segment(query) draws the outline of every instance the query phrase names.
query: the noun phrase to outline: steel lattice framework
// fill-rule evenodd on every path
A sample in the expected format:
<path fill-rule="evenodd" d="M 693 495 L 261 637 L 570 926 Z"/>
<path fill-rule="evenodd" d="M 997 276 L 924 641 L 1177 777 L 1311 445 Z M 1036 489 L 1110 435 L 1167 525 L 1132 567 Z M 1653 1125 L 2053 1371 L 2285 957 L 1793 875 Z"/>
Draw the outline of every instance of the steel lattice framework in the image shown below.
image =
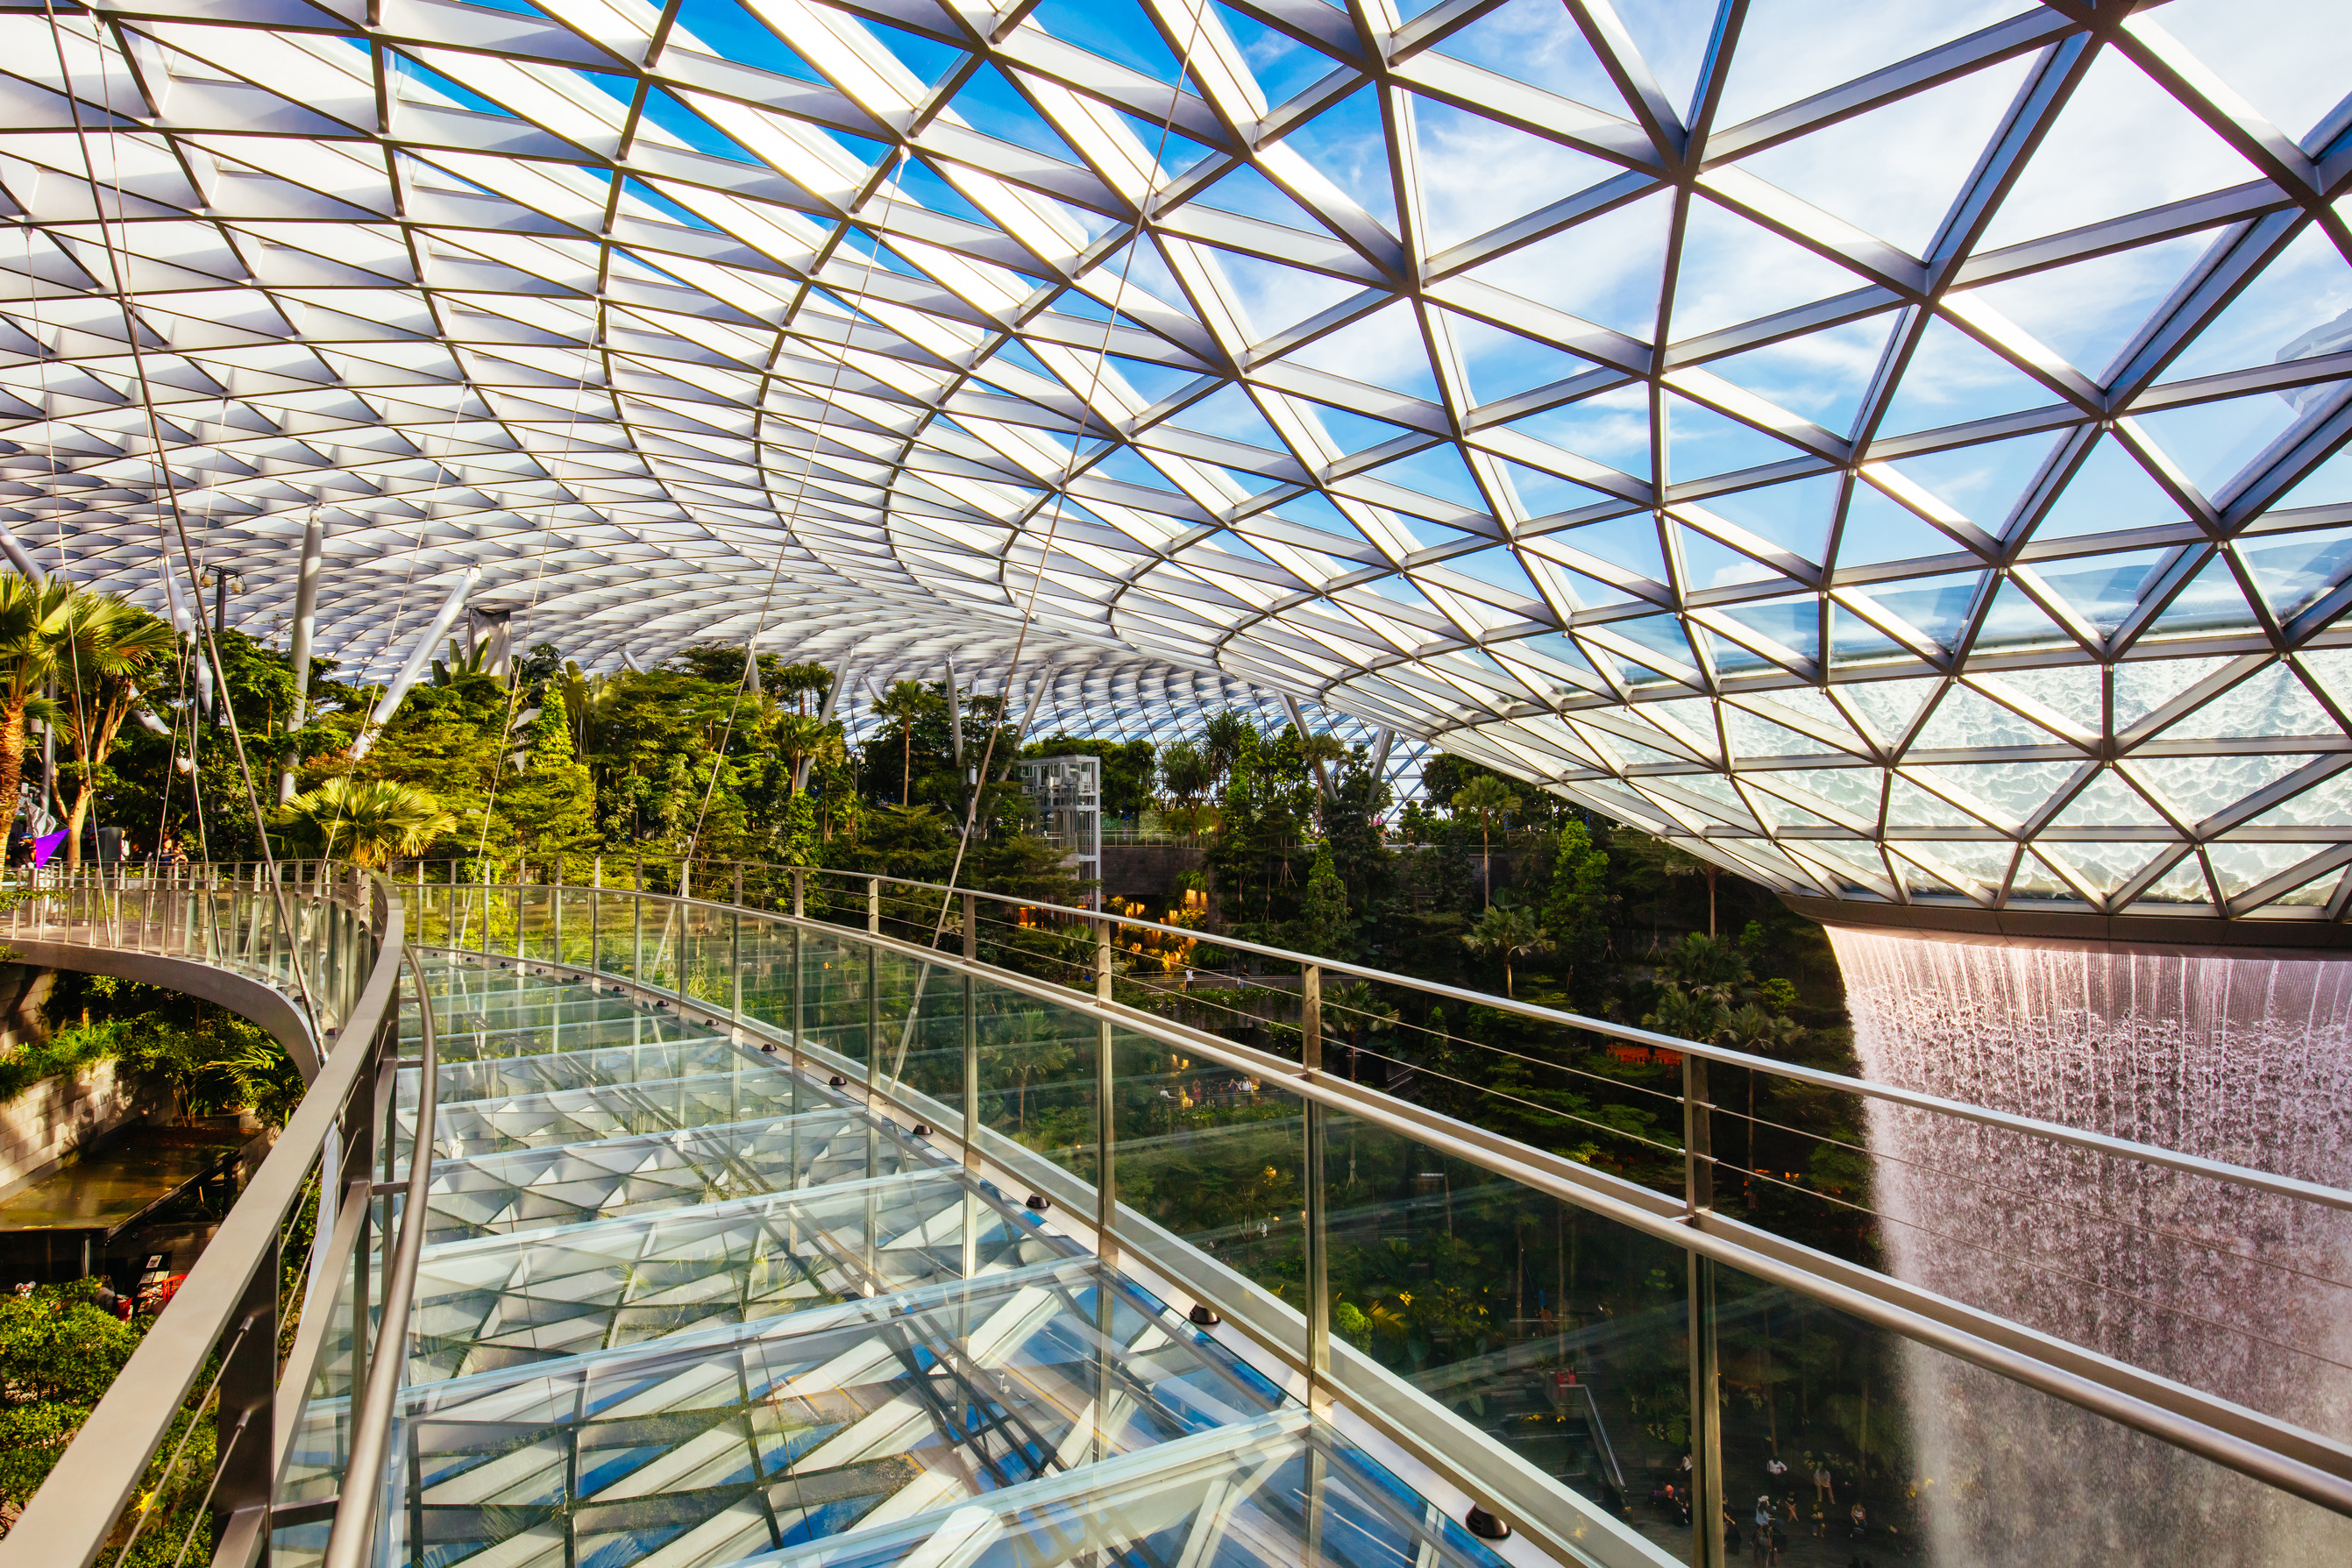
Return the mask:
<path fill-rule="evenodd" d="M 5 520 L 47 561 L 155 602 L 163 472 L 206 557 L 248 583 L 231 619 L 267 632 L 291 601 L 293 543 L 315 507 L 331 528 L 326 651 L 381 669 L 467 566 L 540 636 L 594 663 L 730 637 L 893 674 L 1002 670 L 1035 585 L 1034 669 L 1055 673 L 1055 707 L 1182 725 L 1196 709 L 1287 694 L 1503 767 L 1792 893 L 1907 903 L 2336 916 L 2352 855 L 2352 416 L 2351 47 L 2325 7 L 1984 3 L 1273 0 L 198 0 L 60 8 L 0 5 L 0 184 L 18 233 L 0 245 Z"/>

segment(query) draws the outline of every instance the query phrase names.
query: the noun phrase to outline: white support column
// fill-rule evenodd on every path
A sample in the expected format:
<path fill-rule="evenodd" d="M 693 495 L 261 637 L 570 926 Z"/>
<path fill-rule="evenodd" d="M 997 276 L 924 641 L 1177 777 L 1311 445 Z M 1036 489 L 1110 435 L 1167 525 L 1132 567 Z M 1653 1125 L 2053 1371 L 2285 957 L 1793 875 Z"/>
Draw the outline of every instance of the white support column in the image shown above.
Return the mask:
<path fill-rule="evenodd" d="M 294 684 L 294 699 L 286 722 L 289 731 L 299 728 L 307 720 L 307 690 L 316 623 L 318 592 L 322 569 L 323 527 L 318 507 L 313 508 L 305 528 L 298 570 L 298 583 L 289 654 Z M 280 804 L 292 800 L 296 791 L 294 768 L 290 758 L 279 775 L 278 793 Z"/>
<path fill-rule="evenodd" d="M 831 723 L 842 695 L 848 685 L 851 665 L 856 651 L 854 647 L 844 653 L 832 675 L 818 717 L 821 724 Z M 814 759 L 804 757 L 796 766 L 793 787 L 796 792 L 805 787 L 807 775 Z"/>
<path fill-rule="evenodd" d="M 5 524 L 0 524 L 0 553 L 4 553 L 14 569 L 37 586 L 46 581 L 46 574 L 21 542 Z"/>
<path fill-rule="evenodd" d="M 409 689 L 426 668 L 436 649 L 442 644 L 480 577 L 479 568 L 468 567 L 460 576 L 432 621 L 415 643 L 407 658 L 364 726 L 351 752 L 355 760 L 365 756 L 375 737 L 395 714 Z"/>

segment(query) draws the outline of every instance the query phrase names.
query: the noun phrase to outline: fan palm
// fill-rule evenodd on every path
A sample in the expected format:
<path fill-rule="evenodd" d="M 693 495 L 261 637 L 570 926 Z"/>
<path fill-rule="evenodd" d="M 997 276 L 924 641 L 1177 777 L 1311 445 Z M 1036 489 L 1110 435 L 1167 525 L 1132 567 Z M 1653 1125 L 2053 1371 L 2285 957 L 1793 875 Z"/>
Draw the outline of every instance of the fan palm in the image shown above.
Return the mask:
<path fill-rule="evenodd" d="M 771 730 L 778 751 L 791 763 L 793 789 L 795 794 L 803 786 L 806 766 L 813 762 L 835 767 L 846 759 L 846 750 L 840 724 L 804 714 L 787 711 L 777 715 Z"/>
<path fill-rule="evenodd" d="M 1549 950 L 1553 945 L 1550 934 L 1543 926 L 1536 912 L 1527 907 L 1507 904 L 1488 906 L 1476 925 L 1462 939 L 1473 951 L 1500 957 L 1504 969 L 1507 997 L 1514 996 L 1512 960 Z"/>
<path fill-rule="evenodd" d="M 68 866 L 79 865 L 81 830 L 106 763 L 124 722 L 140 703 L 139 683 L 166 664 L 177 652 L 177 638 L 165 623 L 113 594 L 76 592 L 68 602 L 58 641 L 58 675 L 63 683 L 63 700 L 57 705 L 74 753 L 75 793 L 68 816 Z"/>
<path fill-rule="evenodd" d="M 341 858 L 360 866 L 375 866 L 394 856 L 422 853 L 436 838 L 457 828 L 457 819 L 428 792 L 386 780 L 362 782 L 335 778 L 298 797 L 280 812 L 280 822 L 290 848 L 320 858 Z"/>
<path fill-rule="evenodd" d="M 72 592 L 70 585 L 56 579 L 38 584 L 16 572 L 0 572 L 0 809 L 12 825 L 22 782 L 22 761 L 27 716 L 47 718 L 54 713 L 40 691 L 56 671 L 59 642 Z M 0 845 L 13 829 L 0 829 Z"/>

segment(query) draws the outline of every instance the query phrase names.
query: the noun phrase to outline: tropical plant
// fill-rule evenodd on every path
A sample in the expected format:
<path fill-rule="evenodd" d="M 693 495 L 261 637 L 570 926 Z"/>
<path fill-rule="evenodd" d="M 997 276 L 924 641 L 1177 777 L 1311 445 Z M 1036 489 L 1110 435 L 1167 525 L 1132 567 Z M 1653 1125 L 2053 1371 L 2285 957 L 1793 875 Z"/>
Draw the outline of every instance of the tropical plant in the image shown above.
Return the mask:
<path fill-rule="evenodd" d="M 1332 794 L 1330 766 L 1346 759 L 1349 749 L 1336 735 L 1323 734 L 1301 734 L 1300 754 L 1314 774 L 1317 783 L 1315 808 L 1318 832 L 1324 831 L 1324 810 Z"/>
<path fill-rule="evenodd" d="M 278 814 L 289 849 L 320 858 L 341 858 L 362 866 L 378 865 L 393 856 L 422 853 L 437 837 L 457 828 L 457 819 L 432 795 L 406 785 L 383 780 L 360 782 L 336 778 L 297 798 Z"/>
<path fill-rule="evenodd" d="M 58 648 L 73 591 L 69 585 L 55 579 L 38 584 L 16 572 L 0 572 L 0 810 L 13 824 L 22 781 L 22 762 L 27 716 L 51 720 L 57 710 L 41 691 L 57 668 Z M 12 827 L 0 830 L 0 848 L 4 848 Z"/>
<path fill-rule="evenodd" d="M 918 680 L 901 680 L 894 683 L 873 706 L 874 716 L 898 727 L 902 744 L 902 787 L 899 805 L 911 806 L 911 749 L 916 724 L 941 705 L 941 699 Z"/>
<path fill-rule="evenodd" d="M 57 639 L 57 674 L 62 695 L 56 707 L 74 754 L 75 789 L 67 818 L 67 862 L 69 868 L 79 864 L 81 829 L 122 726 L 141 700 L 139 682 L 167 664 L 177 652 L 177 638 L 165 623 L 116 595 L 77 591 L 68 601 Z"/>
<path fill-rule="evenodd" d="M 1465 945 L 1481 955 L 1498 956 L 1503 964 L 1507 997 L 1513 997 L 1513 960 L 1549 950 L 1554 942 L 1534 910 L 1516 904 L 1489 904 L 1475 925 L 1463 938 Z"/>
<path fill-rule="evenodd" d="M 1491 868 L 1491 831 L 1494 816 L 1518 809 L 1521 800 L 1498 776 L 1481 775 L 1454 793 L 1450 803 L 1456 811 L 1475 812 L 1480 822 L 1482 849 L 1482 887 L 1486 904 L 1492 905 Z"/>
<path fill-rule="evenodd" d="M 770 727 L 775 746 L 790 765 L 791 789 L 796 794 L 804 783 L 804 765 L 836 766 L 846 760 L 846 749 L 841 725 L 806 714 L 788 711 L 780 713 Z"/>

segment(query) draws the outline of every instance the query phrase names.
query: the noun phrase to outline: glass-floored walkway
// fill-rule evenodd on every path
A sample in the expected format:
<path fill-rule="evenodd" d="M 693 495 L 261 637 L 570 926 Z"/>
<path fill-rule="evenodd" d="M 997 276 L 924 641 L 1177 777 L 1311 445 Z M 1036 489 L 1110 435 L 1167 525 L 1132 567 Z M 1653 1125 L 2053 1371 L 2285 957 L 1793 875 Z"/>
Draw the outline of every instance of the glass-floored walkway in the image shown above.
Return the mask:
<path fill-rule="evenodd" d="M 1008 1194 L 966 1173 L 956 1157 L 774 1056 L 589 984 L 446 956 L 425 960 L 438 1034 L 436 1164 L 380 1562 L 425 1568 L 693 1568 L 745 1563 L 1044 1568 L 1121 1561 L 1141 1568 L 1330 1562 L 1356 1568 L 1496 1568 L 1496 1555 L 1228 1350 Z M 284 1499 L 334 1493 L 348 1382 L 315 1389 Z M 324 1524 L 281 1529 L 278 1562 L 315 1561 Z M 400 1083 L 402 1146 L 414 1131 L 415 1069 Z"/>

